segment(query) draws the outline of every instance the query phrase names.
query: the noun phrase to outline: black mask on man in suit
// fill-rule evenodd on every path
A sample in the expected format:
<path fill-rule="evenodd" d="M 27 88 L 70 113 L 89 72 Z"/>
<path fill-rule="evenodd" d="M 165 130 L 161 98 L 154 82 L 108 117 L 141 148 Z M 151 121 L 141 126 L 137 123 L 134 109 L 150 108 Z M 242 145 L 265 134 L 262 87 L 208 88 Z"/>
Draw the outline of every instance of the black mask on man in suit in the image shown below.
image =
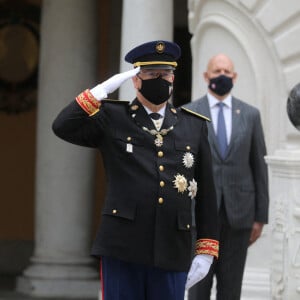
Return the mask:
<path fill-rule="evenodd" d="M 230 92 L 233 86 L 233 82 L 232 78 L 224 75 L 220 75 L 219 77 L 213 78 L 210 79 L 208 87 L 212 91 L 216 94 L 220 96 L 226 95 L 226 94 Z"/>
<path fill-rule="evenodd" d="M 169 99 L 172 94 L 173 89 L 173 85 L 169 81 L 165 80 L 160 76 L 158 78 L 152 79 L 142 80 L 142 85 L 139 91 L 148 101 L 156 105 L 157 105 L 161 104 Z"/>

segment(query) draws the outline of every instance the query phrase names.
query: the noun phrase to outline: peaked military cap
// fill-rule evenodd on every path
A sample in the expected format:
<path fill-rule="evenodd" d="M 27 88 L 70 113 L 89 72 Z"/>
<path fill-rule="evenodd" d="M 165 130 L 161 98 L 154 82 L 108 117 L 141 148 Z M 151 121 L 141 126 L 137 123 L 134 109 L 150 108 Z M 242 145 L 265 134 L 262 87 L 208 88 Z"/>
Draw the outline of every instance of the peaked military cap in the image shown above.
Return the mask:
<path fill-rule="evenodd" d="M 181 50 L 179 46 L 175 43 L 167 41 L 161 40 L 156 40 L 158 41 L 153 41 L 142 44 L 134 48 L 125 55 L 125 61 L 131 63 L 136 67 L 140 66 L 142 68 L 153 68 L 174 69 L 177 65 L 177 60 L 181 54 Z"/>

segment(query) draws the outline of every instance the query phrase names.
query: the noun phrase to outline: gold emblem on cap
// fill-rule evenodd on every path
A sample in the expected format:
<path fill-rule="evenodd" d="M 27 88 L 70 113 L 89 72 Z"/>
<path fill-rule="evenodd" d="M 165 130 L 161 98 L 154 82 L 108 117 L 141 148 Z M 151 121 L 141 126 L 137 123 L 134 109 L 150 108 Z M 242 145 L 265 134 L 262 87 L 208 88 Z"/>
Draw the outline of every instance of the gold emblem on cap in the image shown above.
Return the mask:
<path fill-rule="evenodd" d="M 165 45 L 164 42 L 159 42 L 156 44 L 156 48 L 155 48 L 157 53 L 163 53 L 165 49 Z"/>
<path fill-rule="evenodd" d="M 177 112 L 175 108 L 171 108 L 172 113 L 176 114 Z"/>
<path fill-rule="evenodd" d="M 135 111 L 140 107 L 137 105 L 132 105 L 131 108 L 131 110 Z"/>

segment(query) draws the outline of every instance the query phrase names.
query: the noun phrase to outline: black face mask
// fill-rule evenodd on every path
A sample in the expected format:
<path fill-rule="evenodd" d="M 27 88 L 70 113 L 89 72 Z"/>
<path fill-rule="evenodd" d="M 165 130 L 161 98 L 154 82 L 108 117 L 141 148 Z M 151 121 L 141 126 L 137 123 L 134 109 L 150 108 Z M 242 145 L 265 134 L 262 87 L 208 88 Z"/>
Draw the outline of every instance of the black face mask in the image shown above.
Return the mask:
<path fill-rule="evenodd" d="M 231 90 L 233 86 L 233 81 L 231 77 L 228 77 L 224 75 L 223 75 L 218 76 L 218 77 L 210 79 L 208 87 L 212 91 L 216 94 L 220 96 L 222 96 L 228 94 Z"/>
<path fill-rule="evenodd" d="M 161 104 L 169 99 L 172 94 L 173 89 L 172 87 L 172 83 L 169 82 L 163 79 L 162 79 L 160 75 L 159 77 L 154 79 L 142 80 L 142 86 L 139 91 L 148 101 L 156 105 L 157 105 Z"/>

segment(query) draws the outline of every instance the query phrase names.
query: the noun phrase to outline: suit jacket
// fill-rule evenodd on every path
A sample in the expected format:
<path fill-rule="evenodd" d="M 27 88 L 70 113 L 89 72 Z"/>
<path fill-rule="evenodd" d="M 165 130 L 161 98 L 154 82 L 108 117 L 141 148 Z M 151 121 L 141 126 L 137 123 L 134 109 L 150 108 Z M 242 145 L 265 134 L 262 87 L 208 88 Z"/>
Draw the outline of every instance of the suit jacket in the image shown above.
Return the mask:
<path fill-rule="evenodd" d="M 196 204 L 195 213 L 198 217 L 197 228 L 197 240 L 210 239 L 217 242 L 217 205 L 212 173 L 211 155 L 207 137 L 207 130 L 206 121 L 198 116 L 189 113 L 181 109 L 176 109 L 168 103 L 162 129 L 163 145 L 155 144 L 156 134 L 153 135 L 154 126 L 143 106 L 136 100 L 131 104 L 127 101 L 116 101 L 102 100 L 99 112 L 90 117 L 75 100 L 61 112 L 53 123 L 53 129 L 56 135 L 67 141 L 78 145 L 98 148 L 102 154 L 107 180 L 107 191 L 101 219 L 101 223 L 92 248 L 92 254 L 96 256 L 111 256 L 126 261 L 154 266 L 170 270 L 185 271 L 189 269 L 191 257 L 191 194 L 193 190 L 188 190 L 191 186 L 193 179 L 198 183 L 198 190 L 195 200 Z"/>
<path fill-rule="evenodd" d="M 247 228 L 251 228 L 254 221 L 268 223 L 268 180 L 267 167 L 263 157 L 266 155 L 266 149 L 259 111 L 254 107 L 249 105 L 232 96 L 232 132 L 225 159 L 222 159 L 220 154 L 217 140 L 212 123 L 208 122 L 208 135 L 213 161 L 213 170 L 219 209 L 223 198 L 228 220 L 232 227 L 238 229 Z M 211 118 L 209 104 L 207 96 L 188 104 L 186 107 L 194 111 L 205 115 Z"/>

